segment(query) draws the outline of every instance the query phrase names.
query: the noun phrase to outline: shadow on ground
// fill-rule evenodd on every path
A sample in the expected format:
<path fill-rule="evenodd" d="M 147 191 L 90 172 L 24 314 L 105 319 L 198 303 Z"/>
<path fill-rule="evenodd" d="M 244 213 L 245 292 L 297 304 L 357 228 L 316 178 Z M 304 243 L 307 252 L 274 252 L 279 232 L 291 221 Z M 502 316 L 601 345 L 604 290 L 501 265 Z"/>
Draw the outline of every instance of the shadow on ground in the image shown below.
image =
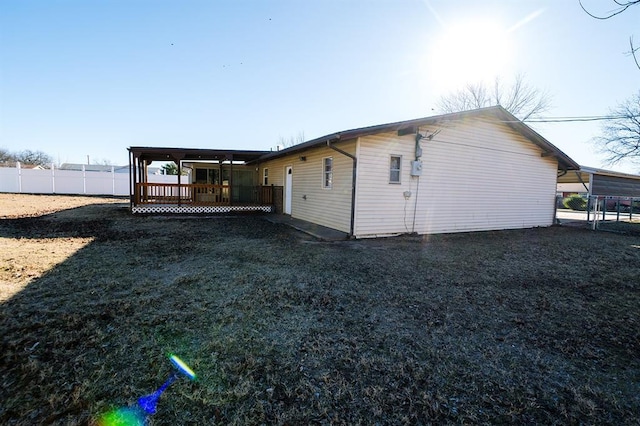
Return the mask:
<path fill-rule="evenodd" d="M 137 398 L 156 389 L 172 371 L 165 355 L 176 352 L 199 374 L 199 382 L 178 381 L 163 395 L 150 424 L 238 424 L 603 423 L 633 424 L 639 413 L 640 359 L 640 302 L 640 242 L 634 237 L 561 228 L 326 243 L 310 239 L 283 225 L 270 223 L 259 216 L 190 219 L 129 216 L 124 209 L 93 206 L 36 218 L 0 221 L 0 236 L 13 240 L 89 238 L 93 240 L 0 305 L 1 355 L 0 424 L 90 424 L 109 409 L 134 404 Z"/>

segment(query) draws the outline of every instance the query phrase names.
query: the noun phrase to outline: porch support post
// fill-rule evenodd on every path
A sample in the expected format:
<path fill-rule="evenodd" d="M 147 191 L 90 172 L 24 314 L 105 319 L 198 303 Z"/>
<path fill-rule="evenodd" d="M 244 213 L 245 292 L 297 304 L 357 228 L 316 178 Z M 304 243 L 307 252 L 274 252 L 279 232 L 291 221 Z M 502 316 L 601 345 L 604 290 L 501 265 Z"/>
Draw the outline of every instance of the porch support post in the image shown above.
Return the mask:
<path fill-rule="evenodd" d="M 178 177 L 177 175 L 178 189 L 178 205 L 180 208 L 181 204 L 181 198 L 182 200 L 181 193 L 181 162 L 179 159 L 177 162 L 177 169 Z"/>
<path fill-rule="evenodd" d="M 233 205 L 233 155 L 229 155 L 228 157 L 230 161 L 229 182 L 229 206 Z"/>
<path fill-rule="evenodd" d="M 131 210 L 134 205 L 135 189 L 135 167 L 133 157 L 133 153 L 130 149 L 129 152 L 129 175 L 130 197 L 130 208 Z"/>
<path fill-rule="evenodd" d="M 177 153 L 173 155 L 172 156 L 171 158 L 177 166 L 178 177 L 177 175 L 178 188 L 177 186 L 178 194 L 178 206 L 179 208 L 182 204 L 182 197 L 181 170 L 182 172 L 181 165 L 181 160 L 184 158 L 185 154 L 183 153 Z"/>

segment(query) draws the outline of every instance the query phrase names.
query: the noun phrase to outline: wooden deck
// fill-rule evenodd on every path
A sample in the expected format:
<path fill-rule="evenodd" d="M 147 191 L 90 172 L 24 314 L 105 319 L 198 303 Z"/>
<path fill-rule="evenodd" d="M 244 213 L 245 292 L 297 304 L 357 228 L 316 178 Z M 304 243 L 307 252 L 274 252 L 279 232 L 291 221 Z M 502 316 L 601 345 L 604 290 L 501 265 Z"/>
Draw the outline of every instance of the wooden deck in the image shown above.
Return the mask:
<path fill-rule="evenodd" d="M 274 211 L 274 186 L 256 186 L 232 187 L 228 185 L 196 184 L 137 183 L 136 183 L 131 205 L 131 213 L 148 214 L 193 214 L 259 211 L 268 212 Z"/>

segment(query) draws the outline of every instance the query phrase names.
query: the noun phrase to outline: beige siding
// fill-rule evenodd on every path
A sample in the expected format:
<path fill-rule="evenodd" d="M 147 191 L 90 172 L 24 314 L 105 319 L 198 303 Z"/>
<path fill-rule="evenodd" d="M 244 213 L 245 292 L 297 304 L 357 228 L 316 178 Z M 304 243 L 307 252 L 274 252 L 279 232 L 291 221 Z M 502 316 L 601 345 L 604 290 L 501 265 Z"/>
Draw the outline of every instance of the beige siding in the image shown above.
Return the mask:
<path fill-rule="evenodd" d="M 262 163 L 259 167 L 259 173 L 262 177 L 264 167 L 269 168 L 269 184 L 284 186 L 285 181 L 284 174 L 285 166 L 292 166 L 293 173 L 291 217 L 308 221 L 345 232 L 350 233 L 351 209 L 352 171 L 352 160 L 348 157 L 327 147 L 320 147 L 290 156 Z M 327 157 L 333 157 L 333 184 L 331 189 L 323 189 L 323 160 Z M 348 141 L 336 144 L 339 148 L 347 152 L 355 154 L 355 141 Z M 300 156 L 304 156 L 306 161 L 300 160 Z"/>
<path fill-rule="evenodd" d="M 285 167 L 294 165 L 294 157 L 285 157 L 266 162 L 259 165 L 259 174 L 261 184 L 264 174 L 264 169 L 269 168 L 268 185 L 284 186 L 285 181 L 284 179 Z M 297 156 L 296 159 L 297 162 Z"/>
<path fill-rule="evenodd" d="M 415 142 L 412 135 L 399 137 L 392 133 L 368 136 L 360 139 L 357 198 L 356 236 L 363 237 L 411 232 L 423 234 L 550 226 L 553 222 L 557 169 L 556 159 L 542 156 L 540 149 L 504 124 L 488 119 L 477 118 L 466 122 L 449 122 L 440 127 L 441 132 L 431 141 L 421 141 L 423 169 L 421 178 L 410 177 L 410 163 L 413 159 Z M 388 184 L 390 154 L 403 155 L 401 185 Z M 404 191 L 412 191 L 408 201 L 403 195 Z"/>

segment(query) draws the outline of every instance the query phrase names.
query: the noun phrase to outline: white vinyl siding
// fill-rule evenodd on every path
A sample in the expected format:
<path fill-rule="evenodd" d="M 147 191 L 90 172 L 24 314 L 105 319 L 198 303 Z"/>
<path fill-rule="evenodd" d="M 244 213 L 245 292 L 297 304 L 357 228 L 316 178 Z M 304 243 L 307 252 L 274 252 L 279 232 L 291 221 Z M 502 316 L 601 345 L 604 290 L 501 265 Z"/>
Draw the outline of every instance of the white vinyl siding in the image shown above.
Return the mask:
<path fill-rule="evenodd" d="M 293 167 L 292 200 L 291 217 L 304 220 L 345 232 L 350 232 L 351 218 L 351 196 L 353 163 L 352 159 L 327 147 L 319 147 L 304 152 L 305 161 L 300 161 L 300 153 L 262 163 L 260 167 L 267 167 L 270 171 L 269 181 L 276 186 L 284 185 L 284 166 L 289 164 Z M 323 158 L 332 157 L 332 187 L 330 191 L 323 188 L 324 171 L 324 163 Z M 355 154 L 355 141 L 339 142 L 339 147 L 347 152 Z"/>
<path fill-rule="evenodd" d="M 550 226 L 553 222 L 557 169 L 557 163 L 554 157 L 541 157 L 541 149 L 504 124 L 492 119 L 480 117 L 462 122 L 451 122 L 433 130 L 442 130 L 434 139 L 421 141 L 422 150 L 423 173 L 420 178 L 410 176 L 410 162 L 403 162 L 401 168 L 402 184 L 388 186 L 389 156 L 399 154 L 410 158 L 415 155 L 415 142 L 413 134 L 399 137 L 394 133 L 372 135 L 360 138 L 357 191 L 356 237 L 363 237 L 414 232 L 421 234 L 459 232 Z M 410 190 L 411 195 L 407 200 L 402 194 Z"/>

